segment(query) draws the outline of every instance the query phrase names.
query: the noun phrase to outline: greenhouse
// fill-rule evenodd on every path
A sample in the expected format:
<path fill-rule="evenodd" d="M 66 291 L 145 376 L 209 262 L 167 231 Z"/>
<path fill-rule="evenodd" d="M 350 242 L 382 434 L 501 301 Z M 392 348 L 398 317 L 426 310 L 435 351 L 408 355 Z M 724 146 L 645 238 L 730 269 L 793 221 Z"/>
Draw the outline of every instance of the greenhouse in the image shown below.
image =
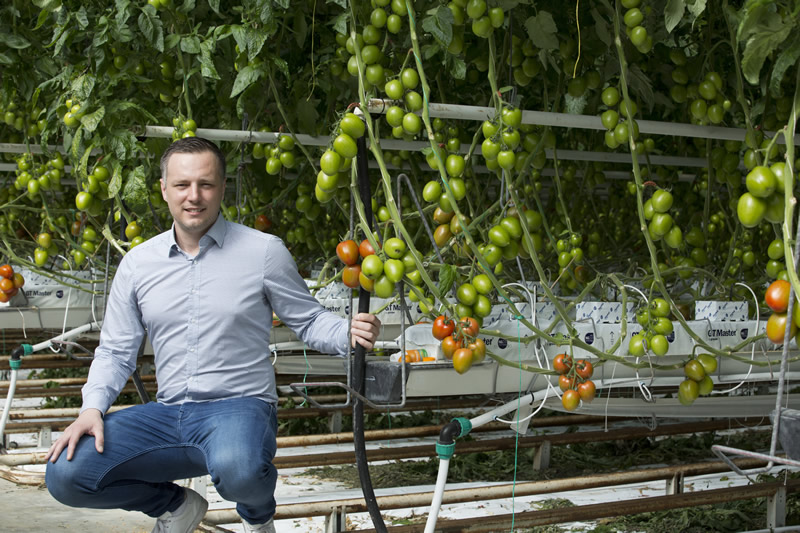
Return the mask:
<path fill-rule="evenodd" d="M 796 173 L 800 87 L 800 3 L 796 0 L 370 0 L 237 0 L 9 0 L 0 7 L 0 333 L 0 479 L 2 531 L 209 532 L 713 532 L 800 531 L 800 367 L 800 284 Z"/>

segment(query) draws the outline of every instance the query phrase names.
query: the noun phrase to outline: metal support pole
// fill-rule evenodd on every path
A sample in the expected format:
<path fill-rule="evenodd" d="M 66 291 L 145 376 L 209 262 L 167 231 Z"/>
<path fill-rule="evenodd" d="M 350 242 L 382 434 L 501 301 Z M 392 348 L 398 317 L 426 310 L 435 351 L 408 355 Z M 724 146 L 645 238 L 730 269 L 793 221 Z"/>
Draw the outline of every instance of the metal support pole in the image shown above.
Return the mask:
<path fill-rule="evenodd" d="M 767 528 L 776 528 L 786 526 L 786 487 L 780 487 L 775 494 L 767 497 Z"/>

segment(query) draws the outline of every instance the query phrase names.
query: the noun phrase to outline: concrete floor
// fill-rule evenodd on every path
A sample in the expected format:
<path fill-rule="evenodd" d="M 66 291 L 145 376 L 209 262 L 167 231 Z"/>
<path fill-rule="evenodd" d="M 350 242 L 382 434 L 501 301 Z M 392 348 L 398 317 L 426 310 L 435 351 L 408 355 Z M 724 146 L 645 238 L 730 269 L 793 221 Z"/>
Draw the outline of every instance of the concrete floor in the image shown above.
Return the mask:
<path fill-rule="evenodd" d="M 19 485 L 0 478 L 0 530 L 5 533 L 73 532 L 100 533 L 149 533 L 155 524 L 153 519 L 141 513 L 118 510 L 98 510 L 76 509 L 64 506 L 52 498 L 46 488 L 26 485 Z"/>

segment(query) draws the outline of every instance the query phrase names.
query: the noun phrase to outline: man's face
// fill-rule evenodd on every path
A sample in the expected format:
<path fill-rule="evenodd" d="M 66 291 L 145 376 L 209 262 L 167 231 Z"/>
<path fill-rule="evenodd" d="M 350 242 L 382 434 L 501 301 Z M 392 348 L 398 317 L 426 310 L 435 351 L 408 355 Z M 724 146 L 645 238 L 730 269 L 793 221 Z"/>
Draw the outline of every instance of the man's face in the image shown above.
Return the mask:
<path fill-rule="evenodd" d="M 175 223 L 178 238 L 199 240 L 216 221 L 224 194 L 224 180 L 221 176 L 216 157 L 209 151 L 199 153 L 173 153 L 168 160 L 166 178 L 161 180 L 162 195 L 168 206 Z"/>

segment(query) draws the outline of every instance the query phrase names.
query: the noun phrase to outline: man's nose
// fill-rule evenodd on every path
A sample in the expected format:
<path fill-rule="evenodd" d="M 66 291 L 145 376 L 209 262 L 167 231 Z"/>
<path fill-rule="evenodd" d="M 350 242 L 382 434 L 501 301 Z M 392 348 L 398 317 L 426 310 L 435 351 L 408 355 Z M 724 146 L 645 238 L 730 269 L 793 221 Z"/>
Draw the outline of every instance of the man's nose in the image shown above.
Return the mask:
<path fill-rule="evenodd" d="M 189 200 L 195 201 L 196 200 L 200 198 L 200 190 L 199 185 L 195 184 L 191 184 L 189 187 L 187 195 Z"/>

